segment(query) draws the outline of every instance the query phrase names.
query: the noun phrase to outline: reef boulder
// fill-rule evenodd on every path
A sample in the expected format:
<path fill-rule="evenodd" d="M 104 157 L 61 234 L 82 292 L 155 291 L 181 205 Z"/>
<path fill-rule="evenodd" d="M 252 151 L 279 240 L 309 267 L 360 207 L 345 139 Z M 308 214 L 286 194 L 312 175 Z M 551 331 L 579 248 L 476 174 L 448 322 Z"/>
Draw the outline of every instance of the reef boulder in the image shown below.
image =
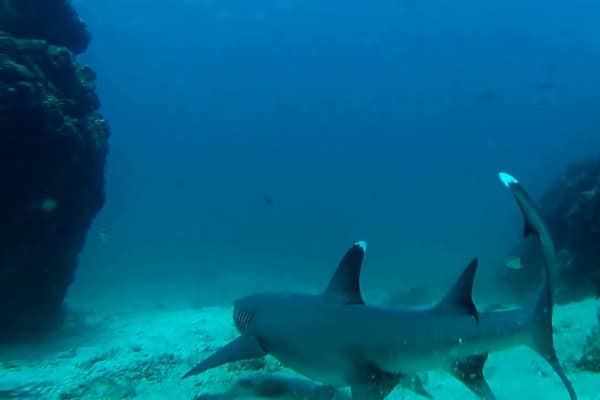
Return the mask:
<path fill-rule="evenodd" d="M 21 39 L 0 32 L 0 179 L 2 190 L 0 198 L 0 339 L 5 340 L 27 333 L 39 332 L 52 325 L 60 314 L 65 294 L 74 277 L 78 256 L 84 244 L 87 230 L 104 203 L 104 168 L 108 149 L 109 127 L 104 118 L 98 113 L 99 101 L 95 92 L 95 75 L 91 69 L 78 63 L 69 49 L 48 44 L 45 40 Z"/>
<path fill-rule="evenodd" d="M 65 47 L 77 54 L 85 51 L 91 39 L 91 36 L 85 24 L 79 17 L 70 0 L 0 0 L 0 31 L 4 31 L 17 38 L 29 38 L 42 39 L 53 45 Z"/>

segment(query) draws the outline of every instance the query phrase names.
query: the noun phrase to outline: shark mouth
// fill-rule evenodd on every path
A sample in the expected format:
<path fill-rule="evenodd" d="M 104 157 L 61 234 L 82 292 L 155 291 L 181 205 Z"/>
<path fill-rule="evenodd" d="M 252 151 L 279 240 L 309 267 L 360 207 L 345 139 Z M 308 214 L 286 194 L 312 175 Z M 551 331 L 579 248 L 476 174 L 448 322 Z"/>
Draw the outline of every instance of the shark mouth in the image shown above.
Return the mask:
<path fill-rule="evenodd" d="M 249 326 L 253 319 L 253 314 L 245 311 L 235 309 L 233 317 L 235 325 L 241 334 L 247 331 Z"/>

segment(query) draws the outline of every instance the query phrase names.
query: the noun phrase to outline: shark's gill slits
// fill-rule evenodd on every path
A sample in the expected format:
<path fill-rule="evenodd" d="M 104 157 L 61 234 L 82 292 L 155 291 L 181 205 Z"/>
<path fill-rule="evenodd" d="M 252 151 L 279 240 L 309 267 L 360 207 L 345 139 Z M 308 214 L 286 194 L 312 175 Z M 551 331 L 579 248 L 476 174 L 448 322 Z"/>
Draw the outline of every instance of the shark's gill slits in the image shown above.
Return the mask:
<path fill-rule="evenodd" d="M 234 312 L 234 322 L 237 328 L 240 332 L 240 333 L 244 333 L 247 329 L 253 317 L 252 313 L 247 312 L 242 310 L 237 310 L 237 308 Z"/>

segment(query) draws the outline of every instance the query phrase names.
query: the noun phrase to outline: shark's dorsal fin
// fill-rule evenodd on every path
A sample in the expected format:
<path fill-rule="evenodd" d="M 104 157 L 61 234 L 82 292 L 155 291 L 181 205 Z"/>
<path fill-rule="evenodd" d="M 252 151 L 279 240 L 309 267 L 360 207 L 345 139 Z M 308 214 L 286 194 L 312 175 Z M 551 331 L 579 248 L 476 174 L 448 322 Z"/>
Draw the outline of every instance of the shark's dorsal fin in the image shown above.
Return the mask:
<path fill-rule="evenodd" d="M 340 262 L 334 274 L 329 283 L 325 292 L 325 296 L 330 299 L 346 304 L 364 304 L 360 290 L 359 280 L 362 263 L 366 249 L 366 242 L 361 241 L 354 244 L 346 253 Z"/>
<path fill-rule="evenodd" d="M 435 309 L 441 312 L 452 312 L 470 315 L 474 317 L 477 323 L 479 322 L 479 313 L 473 301 L 472 294 L 473 284 L 478 262 L 478 258 L 474 258 L 465 269 L 456 282 L 446 295 L 435 307 Z"/>

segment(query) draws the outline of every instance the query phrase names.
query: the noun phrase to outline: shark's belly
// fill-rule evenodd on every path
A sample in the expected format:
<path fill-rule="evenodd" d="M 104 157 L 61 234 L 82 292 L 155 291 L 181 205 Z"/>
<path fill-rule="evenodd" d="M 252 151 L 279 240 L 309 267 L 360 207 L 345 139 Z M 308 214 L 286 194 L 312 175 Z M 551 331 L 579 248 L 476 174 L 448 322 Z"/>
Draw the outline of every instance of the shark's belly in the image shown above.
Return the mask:
<path fill-rule="evenodd" d="M 305 340 L 292 339 L 284 342 L 271 341 L 268 350 L 269 354 L 273 356 L 285 366 L 306 377 L 319 382 L 336 387 L 342 387 L 350 385 L 350 381 L 353 374 L 354 363 L 336 348 L 335 344 L 328 346 L 324 343 L 318 345 L 308 346 Z"/>
<path fill-rule="evenodd" d="M 361 340 L 360 335 L 349 341 L 347 333 L 337 332 L 332 330 L 327 333 L 320 331 L 279 342 L 271 340 L 268 352 L 285 366 L 313 380 L 336 387 L 350 386 L 352 382 L 364 378 L 361 374 L 368 368 L 373 367 L 385 372 L 407 374 L 435 369 L 447 365 L 448 352 L 442 352 L 438 355 L 433 354 L 431 350 L 384 340 L 378 341 Z"/>
<path fill-rule="evenodd" d="M 309 378 L 337 387 L 350 385 L 368 367 L 376 367 L 384 372 L 407 374 L 441 368 L 447 368 L 455 360 L 504 348 L 512 343 L 517 332 L 498 330 L 498 326 L 508 326 L 506 319 L 514 319 L 513 315 L 489 317 L 482 315 L 479 325 L 471 316 L 453 315 L 449 316 L 417 311 L 401 312 L 364 306 L 342 306 L 312 299 L 302 301 L 281 302 L 267 320 L 256 319 L 256 333 L 265 350 L 284 365 Z"/>
<path fill-rule="evenodd" d="M 285 366 L 311 379 L 336 387 L 348 386 L 357 380 L 364 378 L 360 375 L 368 367 L 376 367 L 387 372 L 404 372 L 406 366 L 411 366 L 411 360 L 406 358 L 405 346 L 397 340 L 395 331 L 383 318 L 365 318 L 354 311 L 363 312 L 358 308 L 341 308 L 319 303 L 320 309 L 308 307 L 301 309 L 296 304 L 287 306 L 286 311 L 259 326 L 259 339 L 266 351 L 277 359 Z M 328 307 L 335 309 L 330 313 Z"/>

